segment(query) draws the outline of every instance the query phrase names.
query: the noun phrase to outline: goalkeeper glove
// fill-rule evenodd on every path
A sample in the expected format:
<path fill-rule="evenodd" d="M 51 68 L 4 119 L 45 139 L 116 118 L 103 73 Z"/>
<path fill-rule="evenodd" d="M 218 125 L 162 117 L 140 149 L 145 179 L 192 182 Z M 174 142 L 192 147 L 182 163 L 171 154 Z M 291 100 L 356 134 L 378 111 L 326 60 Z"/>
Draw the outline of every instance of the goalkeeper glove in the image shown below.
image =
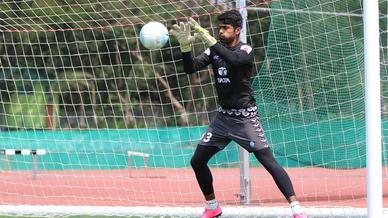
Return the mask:
<path fill-rule="evenodd" d="M 216 44 L 217 42 L 217 41 L 214 37 L 210 35 L 208 31 L 202 27 L 192 18 L 190 18 L 189 22 L 191 27 L 194 29 L 198 36 L 198 38 L 199 38 L 203 41 L 210 47 Z"/>
<path fill-rule="evenodd" d="M 183 23 L 181 22 L 179 26 L 176 24 L 173 25 L 173 29 L 170 30 L 169 33 L 170 34 L 176 37 L 180 45 L 181 52 L 187 52 L 191 51 L 191 43 L 195 41 L 195 35 L 193 36 L 191 35 L 191 31 L 190 24 L 188 23 Z"/>

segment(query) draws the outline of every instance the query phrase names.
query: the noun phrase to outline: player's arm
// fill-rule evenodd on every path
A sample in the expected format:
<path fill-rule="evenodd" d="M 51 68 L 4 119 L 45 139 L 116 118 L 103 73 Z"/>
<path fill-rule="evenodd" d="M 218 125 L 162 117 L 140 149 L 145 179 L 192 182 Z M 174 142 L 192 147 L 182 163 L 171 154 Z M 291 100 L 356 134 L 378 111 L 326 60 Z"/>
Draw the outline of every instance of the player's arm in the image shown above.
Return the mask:
<path fill-rule="evenodd" d="M 194 73 L 210 64 L 211 62 L 211 60 L 209 56 L 210 54 L 210 50 L 208 50 L 194 58 L 193 57 L 191 52 L 186 52 L 182 53 L 182 58 L 183 62 L 184 70 L 187 74 L 191 74 Z"/>
<path fill-rule="evenodd" d="M 253 59 L 252 49 L 249 45 L 245 45 L 241 46 L 241 49 L 235 50 L 233 51 L 227 48 L 217 41 L 214 37 L 210 35 L 208 31 L 200 26 L 194 19 L 190 18 L 189 22 L 191 27 L 195 30 L 197 34 L 196 38 L 201 38 L 211 49 L 213 51 L 225 61 L 231 65 L 232 66 L 239 66 L 247 64 L 252 63 Z"/>
<path fill-rule="evenodd" d="M 233 51 L 227 48 L 220 43 L 217 43 L 211 47 L 211 50 L 218 54 L 221 58 L 232 66 L 240 66 L 248 64 L 253 63 L 253 58 L 254 58 L 252 50 L 252 47 L 248 45 L 244 45 L 239 48 L 241 49 L 237 49 Z"/>

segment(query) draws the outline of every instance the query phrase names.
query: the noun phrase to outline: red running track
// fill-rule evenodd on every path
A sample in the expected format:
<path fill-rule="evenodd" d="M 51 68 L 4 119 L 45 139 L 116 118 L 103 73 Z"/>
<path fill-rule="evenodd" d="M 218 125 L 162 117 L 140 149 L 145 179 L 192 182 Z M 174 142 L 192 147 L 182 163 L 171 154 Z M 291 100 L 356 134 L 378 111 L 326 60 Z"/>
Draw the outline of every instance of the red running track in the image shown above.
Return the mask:
<path fill-rule="evenodd" d="M 39 172 L 36 178 L 32 178 L 31 172 L 27 171 L 0 172 L 0 204 L 5 205 L 63 205 L 116 206 L 203 206 L 203 199 L 191 169 L 131 169 L 133 170 L 69 171 L 49 171 Z M 335 170 L 316 168 L 291 168 L 287 170 L 293 182 L 296 193 L 300 202 L 305 206 L 330 207 L 366 207 L 366 169 L 348 170 Z M 252 182 L 252 206 L 287 206 L 286 202 L 270 176 L 263 168 L 252 168 L 250 172 Z M 223 204 L 235 206 L 240 205 L 238 194 L 240 189 L 239 180 L 239 168 L 212 168 L 217 199 Z M 384 170 L 383 185 L 384 207 L 388 207 L 388 179 Z"/>

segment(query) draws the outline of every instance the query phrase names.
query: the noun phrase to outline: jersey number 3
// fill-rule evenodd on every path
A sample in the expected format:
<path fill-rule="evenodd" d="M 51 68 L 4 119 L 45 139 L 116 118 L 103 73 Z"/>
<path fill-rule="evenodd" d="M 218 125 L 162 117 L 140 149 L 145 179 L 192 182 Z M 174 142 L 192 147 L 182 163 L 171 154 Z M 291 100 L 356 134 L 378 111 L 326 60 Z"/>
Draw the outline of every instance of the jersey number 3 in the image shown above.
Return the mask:
<path fill-rule="evenodd" d="M 210 132 L 206 132 L 208 133 L 203 134 L 202 138 L 203 142 L 207 142 L 205 143 L 209 142 L 212 136 L 212 133 Z"/>

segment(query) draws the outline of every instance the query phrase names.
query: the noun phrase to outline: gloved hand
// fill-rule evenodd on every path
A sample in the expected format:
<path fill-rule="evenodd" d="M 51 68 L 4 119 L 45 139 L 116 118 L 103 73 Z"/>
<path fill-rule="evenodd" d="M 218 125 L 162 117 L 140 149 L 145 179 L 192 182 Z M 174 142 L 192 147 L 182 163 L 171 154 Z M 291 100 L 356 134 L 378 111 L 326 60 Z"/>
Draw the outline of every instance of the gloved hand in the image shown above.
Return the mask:
<path fill-rule="evenodd" d="M 202 27 L 192 18 L 190 18 L 189 21 L 190 25 L 195 31 L 200 39 L 204 42 L 210 47 L 216 44 L 217 42 L 217 41 L 214 37 L 210 35 L 209 31 L 208 31 Z"/>
<path fill-rule="evenodd" d="M 184 23 L 180 22 L 180 25 L 174 24 L 172 29 L 169 32 L 169 34 L 175 36 L 177 39 L 180 45 L 181 52 L 187 52 L 191 51 L 191 43 L 195 41 L 195 35 L 191 35 L 191 31 L 190 24 L 188 23 Z"/>

